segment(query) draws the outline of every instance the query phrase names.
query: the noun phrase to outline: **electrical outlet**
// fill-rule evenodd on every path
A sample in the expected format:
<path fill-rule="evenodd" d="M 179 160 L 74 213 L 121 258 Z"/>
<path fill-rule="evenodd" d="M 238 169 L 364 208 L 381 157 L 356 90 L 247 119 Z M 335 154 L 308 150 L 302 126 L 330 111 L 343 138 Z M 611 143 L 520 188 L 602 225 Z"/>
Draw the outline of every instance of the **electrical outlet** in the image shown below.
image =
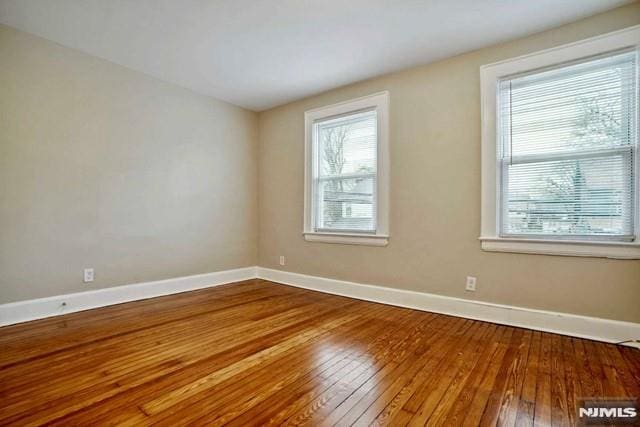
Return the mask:
<path fill-rule="evenodd" d="M 284 266 L 285 264 L 285 257 L 281 255 L 279 258 L 279 265 Z"/>
<path fill-rule="evenodd" d="M 476 277 L 468 276 L 467 275 L 466 281 L 466 285 L 465 289 L 468 291 L 475 292 L 476 290 L 476 281 L 477 281 Z"/>
<path fill-rule="evenodd" d="M 84 269 L 84 282 L 86 283 L 95 281 L 94 280 L 94 269 L 92 268 L 88 268 Z"/>

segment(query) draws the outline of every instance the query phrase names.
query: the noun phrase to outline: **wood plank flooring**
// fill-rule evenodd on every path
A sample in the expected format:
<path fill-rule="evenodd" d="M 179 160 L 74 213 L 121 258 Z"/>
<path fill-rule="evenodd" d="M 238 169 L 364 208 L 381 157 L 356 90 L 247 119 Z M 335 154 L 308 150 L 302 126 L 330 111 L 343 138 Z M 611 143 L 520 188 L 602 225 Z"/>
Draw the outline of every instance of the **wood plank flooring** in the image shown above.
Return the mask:
<path fill-rule="evenodd" d="M 577 421 L 576 405 L 581 397 L 640 397 L 640 350 L 574 338 L 366 302 L 304 290 L 258 279 L 199 291 L 141 301 L 0 328 L 0 425 L 239 425 L 448 425 L 483 426 L 574 425 Z"/>

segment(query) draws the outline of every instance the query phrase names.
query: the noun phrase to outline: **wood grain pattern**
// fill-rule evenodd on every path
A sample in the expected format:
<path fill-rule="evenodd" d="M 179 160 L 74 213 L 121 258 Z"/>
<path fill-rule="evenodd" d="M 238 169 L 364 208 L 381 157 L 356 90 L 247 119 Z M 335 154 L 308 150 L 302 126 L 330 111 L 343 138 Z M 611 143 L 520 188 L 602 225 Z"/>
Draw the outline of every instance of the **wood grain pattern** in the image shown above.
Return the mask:
<path fill-rule="evenodd" d="M 518 426 L 575 424 L 580 397 L 640 398 L 640 350 L 506 326 L 366 302 L 304 290 L 256 279 L 199 291 L 140 301 L 0 328 L 0 424 L 5 425 L 284 425 L 485 425 Z"/>

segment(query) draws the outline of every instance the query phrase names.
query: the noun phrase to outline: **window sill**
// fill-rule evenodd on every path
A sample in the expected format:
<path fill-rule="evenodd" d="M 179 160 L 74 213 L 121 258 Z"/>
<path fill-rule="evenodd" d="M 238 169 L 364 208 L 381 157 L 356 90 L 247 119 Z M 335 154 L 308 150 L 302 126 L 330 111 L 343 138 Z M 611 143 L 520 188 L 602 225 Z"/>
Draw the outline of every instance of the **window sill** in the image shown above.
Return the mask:
<path fill-rule="evenodd" d="M 348 233 L 303 232 L 306 241 L 315 242 L 355 245 L 380 246 L 387 246 L 389 236 L 383 235 L 367 235 Z"/>
<path fill-rule="evenodd" d="M 482 249 L 486 251 L 497 252 L 536 254 L 567 256 L 592 257 L 596 257 L 618 259 L 640 259 L 640 244 L 636 242 L 617 242 L 607 241 L 589 242 L 581 241 L 532 239 L 487 237 L 480 237 L 482 244 Z"/>

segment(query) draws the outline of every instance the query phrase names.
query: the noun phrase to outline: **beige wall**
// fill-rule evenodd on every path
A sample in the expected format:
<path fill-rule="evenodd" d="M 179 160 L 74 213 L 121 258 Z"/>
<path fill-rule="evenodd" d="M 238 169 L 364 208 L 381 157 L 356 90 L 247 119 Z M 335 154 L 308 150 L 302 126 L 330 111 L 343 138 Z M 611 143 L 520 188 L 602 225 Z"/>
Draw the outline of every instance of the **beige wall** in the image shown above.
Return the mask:
<path fill-rule="evenodd" d="M 480 222 L 480 134 L 479 65 L 484 64 L 640 23 L 640 5 L 636 3 L 556 30 L 366 81 L 264 112 L 258 115 L 4 26 L 0 30 L 0 303 L 253 265 L 278 268 L 278 256 L 285 254 L 289 271 L 506 304 L 640 322 L 640 262 L 482 252 L 478 240 Z M 380 248 L 305 242 L 302 236 L 303 204 L 303 116 L 304 110 L 388 89 L 391 95 L 391 239 L 388 247 Z M 465 275 L 478 276 L 478 291 L 472 295 L 463 291 Z M 81 281 L 83 267 L 96 268 L 96 282 L 85 285 Z"/>
<path fill-rule="evenodd" d="M 535 255 L 488 253 L 480 249 L 480 118 L 479 65 L 539 50 L 640 23 L 640 5 L 636 3 L 555 30 L 356 84 L 261 113 L 259 117 L 259 265 L 314 275 L 512 305 L 640 322 L 640 261 L 630 261 Z M 389 89 L 391 98 L 391 237 L 389 245 L 384 248 L 306 242 L 303 238 L 303 114 L 305 110 L 376 92 Z M 478 291 L 472 294 L 464 292 L 466 275 L 478 276 Z M 278 255 L 286 255 L 286 267 L 278 267 Z"/>
<path fill-rule="evenodd" d="M 255 265 L 257 254 L 257 196 L 256 192 L 257 158 L 257 119 L 256 114 L 157 80 L 122 67 L 0 25 L 0 303 L 111 286 Z M 91 284 L 82 284 L 82 268 L 95 267 L 96 281 Z"/>

